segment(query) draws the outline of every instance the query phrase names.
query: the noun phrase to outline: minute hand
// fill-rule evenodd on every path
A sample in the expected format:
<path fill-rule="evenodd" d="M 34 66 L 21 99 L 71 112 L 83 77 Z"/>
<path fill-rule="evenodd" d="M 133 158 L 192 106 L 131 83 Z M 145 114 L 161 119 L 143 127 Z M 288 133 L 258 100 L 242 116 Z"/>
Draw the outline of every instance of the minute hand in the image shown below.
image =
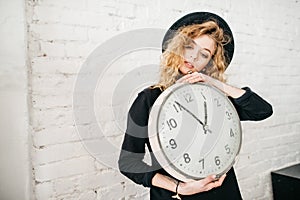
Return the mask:
<path fill-rule="evenodd" d="M 204 129 L 205 124 L 199 119 L 190 111 L 186 108 L 176 101 L 175 102 L 176 104 L 187 112 L 197 120 L 203 127 Z"/>

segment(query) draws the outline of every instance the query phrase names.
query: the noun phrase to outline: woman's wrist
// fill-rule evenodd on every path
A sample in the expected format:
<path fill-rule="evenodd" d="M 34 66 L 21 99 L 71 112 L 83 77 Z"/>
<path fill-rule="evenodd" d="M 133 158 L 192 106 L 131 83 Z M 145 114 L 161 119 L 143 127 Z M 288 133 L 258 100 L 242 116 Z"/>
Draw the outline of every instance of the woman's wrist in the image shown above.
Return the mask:
<path fill-rule="evenodd" d="M 181 200 L 181 196 L 180 198 L 179 193 L 180 195 L 179 190 L 179 186 L 181 182 L 179 181 L 177 181 L 175 192 L 175 193 L 176 194 L 171 197 L 175 199 Z"/>
<path fill-rule="evenodd" d="M 178 186 L 178 190 L 177 191 L 179 195 L 188 195 L 189 192 L 187 192 L 191 189 L 186 188 L 190 185 L 184 182 L 180 182 Z"/>
<path fill-rule="evenodd" d="M 232 86 L 220 81 L 209 76 L 207 76 L 205 81 L 211 85 L 215 86 L 228 96 L 232 97 L 233 98 L 238 98 L 242 96 L 245 92 L 245 90 Z"/>
<path fill-rule="evenodd" d="M 160 174 L 161 173 L 156 173 L 152 179 L 152 185 L 158 187 L 166 189 L 175 193 L 176 193 L 176 187 L 178 191 L 177 185 L 177 183 L 179 188 L 179 182 L 176 180 L 168 176 Z"/>
<path fill-rule="evenodd" d="M 193 183 L 195 182 L 180 182 L 178 186 L 177 193 L 180 195 L 191 195 L 197 193 L 199 193 L 194 189 L 196 189 L 194 184 Z"/>
<path fill-rule="evenodd" d="M 184 194 L 183 188 L 183 184 L 185 183 L 179 182 L 178 188 L 177 191 L 178 194 Z"/>

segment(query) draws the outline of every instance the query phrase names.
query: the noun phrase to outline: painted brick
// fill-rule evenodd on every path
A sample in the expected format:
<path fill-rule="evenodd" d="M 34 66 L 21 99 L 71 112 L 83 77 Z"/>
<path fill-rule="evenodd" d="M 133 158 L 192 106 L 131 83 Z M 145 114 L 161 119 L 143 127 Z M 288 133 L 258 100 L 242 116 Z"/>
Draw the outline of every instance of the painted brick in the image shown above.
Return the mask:
<path fill-rule="evenodd" d="M 53 145 L 47 146 L 37 149 L 34 150 L 33 161 L 33 165 L 40 165 L 54 162 L 59 161 L 65 160 L 82 156 L 85 156 L 89 155 L 89 154 L 83 146 L 84 145 L 80 142 L 76 142 L 74 143 L 70 143 Z"/>
<path fill-rule="evenodd" d="M 40 110 L 42 109 L 34 110 L 33 113 L 34 118 L 32 122 L 32 123 L 35 127 L 44 128 L 50 126 L 60 126 L 64 125 L 67 126 L 71 126 L 74 124 L 73 119 L 73 112 L 71 108 L 51 108 L 53 109 Z M 42 120 L 46 118 L 48 119 L 46 120 Z"/>
<path fill-rule="evenodd" d="M 113 185 L 108 188 L 102 189 L 97 190 L 97 200 L 105 199 L 109 199 L 113 200 L 122 199 L 124 189 L 124 185 L 123 184 L 119 184 L 117 185 Z M 114 193 L 111 192 L 113 189 Z"/>
<path fill-rule="evenodd" d="M 40 42 L 41 51 L 40 55 L 46 57 L 44 56 L 55 57 L 64 57 L 65 55 L 65 44 L 50 42 Z"/>
<path fill-rule="evenodd" d="M 85 41 L 88 39 L 87 36 L 87 28 L 85 27 L 68 25 L 58 24 L 31 24 L 30 27 L 31 30 L 36 37 L 36 39 L 53 41 L 51 40 L 66 41 Z"/>
<path fill-rule="evenodd" d="M 80 138 L 76 129 L 74 126 L 65 126 L 61 127 L 57 126 L 50 126 L 46 128 L 35 129 L 34 131 L 35 131 L 33 139 L 33 144 L 34 146 L 40 148 L 38 147 L 44 146 L 58 144 L 62 143 L 75 142 L 80 140 Z"/>
<path fill-rule="evenodd" d="M 79 0 L 75 2 L 70 3 L 70 1 L 68 0 L 45 0 L 41 1 L 38 1 L 37 6 L 45 5 L 46 6 L 51 6 L 60 8 L 73 9 L 78 10 L 85 9 L 87 5 L 87 1 L 85 0 Z"/>
<path fill-rule="evenodd" d="M 76 76 L 71 74 L 58 74 L 55 76 L 50 75 L 46 74 L 42 74 L 37 76 L 36 76 L 32 83 L 33 85 L 34 94 L 35 93 L 42 94 L 46 93 L 46 91 L 50 93 L 51 95 L 50 91 L 56 89 L 54 90 L 65 91 L 73 91 L 73 83 L 75 82 L 76 78 Z M 42 92 L 43 90 L 44 92 L 44 93 Z"/>
<path fill-rule="evenodd" d="M 65 48 L 65 52 L 67 57 L 84 58 L 88 57 L 88 56 L 96 46 L 95 45 L 95 44 L 88 43 L 84 43 L 80 42 L 81 43 L 75 42 L 69 42 L 71 43 L 66 43 Z"/>
<path fill-rule="evenodd" d="M 120 182 L 124 182 L 125 178 L 122 175 L 118 174 L 116 170 L 110 170 L 108 171 L 103 171 L 99 173 L 94 174 L 96 173 L 86 175 L 79 178 L 78 185 L 78 189 L 82 190 L 83 191 L 89 189 L 100 188 L 104 188 L 108 186 L 118 185 Z"/>
<path fill-rule="evenodd" d="M 73 100 L 69 97 L 73 94 L 71 92 L 71 94 L 53 95 L 43 94 L 45 95 L 37 94 L 32 95 L 32 104 L 33 108 L 37 109 L 56 108 L 64 108 L 71 107 L 72 101 Z"/>
<path fill-rule="evenodd" d="M 86 191 L 82 193 L 81 193 L 79 197 L 79 200 L 93 200 L 97 198 L 97 193 L 94 191 Z"/>
<path fill-rule="evenodd" d="M 35 57 L 35 58 L 31 60 L 32 73 L 33 75 L 48 74 L 54 75 L 57 74 L 76 74 L 80 68 L 83 62 L 83 60 L 74 58 L 70 59 L 66 58 L 59 58 L 39 57 Z"/>
<path fill-rule="evenodd" d="M 149 189 L 144 187 L 140 185 L 137 185 L 133 183 L 126 183 L 125 188 L 124 195 L 128 196 L 131 199 L 147 199 L 151 198 L 149 196 Z"/>
<path fill-rule="evenodd" d="M 51 199 L 49 198 L 53 197 L 53 188 L 54 190 L 53 183 L 51 182 L 43 182 L 45 183 L 40 183 L 36 185 L 35 190 L 35 195 L 37 199 Z"/>
<path fill-rule="evenodd" d="M 55 191 L 55 195 L 71 194 L 75 192 L 76 188 L 76 179 L 74 178 L 60 178 L 62 179 L 58 179 L 54 181 L 53 182 L 54 187 L 53 194 Z"/>
<path fill-rule="evenodd" d="M 71 176 L 74 175 L 91 172 L 92 171 L 94 171 L 94 159 L 89 156 L 85 156 L 85 157 L 74 158 L 69 160 L 66 160 L 49 164 L 38 166 L 35 169 L 35 177 L 38 182 L 47 181 L 54 179 Z"/>

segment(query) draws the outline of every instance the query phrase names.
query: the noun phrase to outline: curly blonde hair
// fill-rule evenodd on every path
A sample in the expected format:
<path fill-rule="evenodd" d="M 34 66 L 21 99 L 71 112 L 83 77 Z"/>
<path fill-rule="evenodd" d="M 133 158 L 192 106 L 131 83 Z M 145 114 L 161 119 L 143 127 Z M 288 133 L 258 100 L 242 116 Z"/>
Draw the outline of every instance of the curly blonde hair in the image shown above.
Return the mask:
<path fill-rule="evenodd" d="M 179 67 L 184 64 L 184 60 L 183 56 L 184 52 L 184 46 L 190 42 L 190 41 L 203 35 L 207 35 L 214 40 L 215 44 L 215 52 L 210 61 L 205 68 L 205 73 L 210 76 L 223 82 L 226 81 L 225 77 L 224 72 L 228 65 L 225 58 L 224 54 L 224 50 L 223 46 L 230 42 L 230 37 L 224 34 L 223 30 L 218 26 L 216 22 L 212 21 L 208 21 L 201 24 L 196 24 L 185 26 L 179 29 L 173 38 L 168 41 L 166 50 L 162 55 L 160 65 L 160 75 L 159 82 L 153 87 L 158 87 L 164 90 L 170 86 L 174 84 L 180 75 Z"/>

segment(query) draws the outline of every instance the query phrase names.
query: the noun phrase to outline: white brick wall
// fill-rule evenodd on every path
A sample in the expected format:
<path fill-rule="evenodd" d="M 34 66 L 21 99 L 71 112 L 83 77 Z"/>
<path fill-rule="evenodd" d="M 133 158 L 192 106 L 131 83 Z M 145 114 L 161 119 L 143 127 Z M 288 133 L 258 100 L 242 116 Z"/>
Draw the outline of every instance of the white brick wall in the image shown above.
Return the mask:
<path fill-rule="evenodd" d="M 147 189 L 133 184 L 113 167 L 106 166 L 89 154 L 76 131 L 72 105 L 72 97 L 76 76 L 85 60 L 94 49 L 112 37 L 124 32 L 139 28 L 167 28 L 179 17 L 191 11 L 208 11 L 217 13 L 226 19 L 234 32 L 236 47 L 233 61 L 228 70 L 229 82 L 238 86 L 249 86 L 272 103 L 274 110 L 273 117 L 261 122 L 243 122 L 244 139 L 239 161 L 236 166 L 236 170 L 240 186 L 244 199 L 272 199 L 270 171 L 300 162 L 300 117 L 299 113 L 300 87 L 298 83 L 300 79 L 300 39 L 299 34 L 300 16 L 299 11 L 300 5 L 299 1 L 246 1 L 240 2 L 236 0 L 192 1 L 176 1 L 116 0 L 112 1 L 96 0 L 27 0 L 28 43 L 29 47 L 28 54 L 30 74 L 29 78 L 31 102 L 30 123 L 32 130 L 32 157 L 34 188 L 34 196 L 36 200 L 53 199 L 147 199 Z M 107 105 L 95 105 L 101 110 L 108 110 L 105 115 L 101 115 L 101 123 L 105 124 L 105 133 L 111 143 L 118 149 L 122 138 L 121 131 L 116 128 L 110 111 L 109 99 L 102 99 Z M 124 76 L 125 71 L 110 71 L 110 81 L 114 82 Z M 107 84 L 99 90 L 107 95 L 111 94 L 112 86 Z M 80 126 L 89 126 L 92 122 L 88 120 Z M 142 63 L 137 56 L 132 55 L 132 58 Z"/>

